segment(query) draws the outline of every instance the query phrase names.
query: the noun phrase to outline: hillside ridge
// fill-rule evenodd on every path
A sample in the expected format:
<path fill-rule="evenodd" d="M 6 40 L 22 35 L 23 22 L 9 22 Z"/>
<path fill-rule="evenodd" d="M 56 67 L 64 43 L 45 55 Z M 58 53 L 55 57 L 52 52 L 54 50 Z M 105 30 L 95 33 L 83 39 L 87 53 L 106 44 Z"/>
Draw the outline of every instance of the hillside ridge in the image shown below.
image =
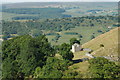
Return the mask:
<path fill-rule="evenodd" d="M 110 30 L 110 31 L 98 36 L 99 37 L 97 37 L 86 43 L 81 46 L 84 48 L 88 48 L 93 50 L 93 52 L 91 54 L 95 56 L 104 56 L 113 57 L 111 58 L 117 59 L 118 55 L 118 45 L 120 45 L 119 43 L 120 43 L 118 40 L 118 35 L 119 35 L 118 31 L 120 31 L 120 27 L 117 27 L 117 28 Z"/>

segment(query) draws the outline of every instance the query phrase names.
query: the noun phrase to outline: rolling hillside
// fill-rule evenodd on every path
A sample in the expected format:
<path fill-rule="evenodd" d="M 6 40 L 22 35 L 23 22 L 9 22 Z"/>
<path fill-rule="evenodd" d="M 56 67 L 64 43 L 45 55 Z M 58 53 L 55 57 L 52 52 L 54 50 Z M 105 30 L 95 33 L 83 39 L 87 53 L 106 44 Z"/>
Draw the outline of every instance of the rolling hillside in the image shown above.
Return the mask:
<path fill-rule="evenodd" d="M 120 35 L 118 32 L 119 30 L 120 32 L 120 28 L 116 28 L 106 33 L 99 36 L 92 40 L 88 42 L 83 45 L 84 48 L 89 48 L 93 50 L 93 53 L 92 54 L 96 56 L 109 56 L 114 57 L 118 56 L 118 45 L 120 45 L 118 39 L 118 35 Z M 103 47 L 99 46 L 102 45 L 103 45 Z"/>
<path fill-rule="evenodd" d="M 101 36 L 99 36 L 95 38 L 90 41 L 89 41 L 81 46 L 84 48 L 88 48 L 93 50 L 93 52 L 91 54 L 95 56 L 105 56 L 114 57 L 114 58 L 118 56 L 118 30 L 120 30 L 120 28 L 117 28 L 113 29 L 110 31 L 100 35 Z M 84 52 L 82 51 L 78 52 L 76 52 L 75 55 L 74 59 L 78 59 L 82 57 L 79 57 L 85 53 L 85 50 Z M 84 57 L 83 55 L 82 58 Z M 120 33 L 119 34 L 120 36 Z"/>
<path fill-rule="evenodd" d="M 117 32 L 120 31 L 120 28 L 114 28 L 116 29 L 112 29 L 112 30 L 97 37 L 86 43 L 81 46 L 84 48 L 88 48 L 94 50 L 92 51 L 94 52 L 90 53 L 96 57 L 101 56 L 105 56 L 110 57 L 114 60 L 117 60 L 119 55 L 118 54 L 118 45 L 120 45 L 120 42 L 118 40 L 118 35 L 120 35 L 120 33 Z M 89 73 L 88 72 L 88 70 L 87 70 L 89 65 L 88 61 L 84 61 L 86 62 L 80 62 L 75 64 L 71 66 L 70 66 L 69 70 L 73 69 L 74 70 L 80 72 L 82 74 L 83 78 L 87 78 L 90 76 L 85 74 Z M 77 60 L 84 58 L 89 58 L 84 54 L 87 52 L 82 51 L 74 53 L 74 58 L 72 59 Z M 102 44 L 103 46 L 101 47 L 100 45 Z"/>

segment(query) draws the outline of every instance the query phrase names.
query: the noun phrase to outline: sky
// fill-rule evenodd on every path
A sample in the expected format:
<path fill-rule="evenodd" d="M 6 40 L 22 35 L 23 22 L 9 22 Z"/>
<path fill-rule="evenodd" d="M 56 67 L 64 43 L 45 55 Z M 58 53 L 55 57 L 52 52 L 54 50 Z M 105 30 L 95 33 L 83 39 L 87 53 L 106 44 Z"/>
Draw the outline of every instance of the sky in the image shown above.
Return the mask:
<path fill-rule="evenodd" d="M 0 3 L 9 3 L 10 1 L 10 3 L 23 2 L 79 2 L 77 1 L 82 2 L 119 2 L 119 0 L 0 0 Z"/>

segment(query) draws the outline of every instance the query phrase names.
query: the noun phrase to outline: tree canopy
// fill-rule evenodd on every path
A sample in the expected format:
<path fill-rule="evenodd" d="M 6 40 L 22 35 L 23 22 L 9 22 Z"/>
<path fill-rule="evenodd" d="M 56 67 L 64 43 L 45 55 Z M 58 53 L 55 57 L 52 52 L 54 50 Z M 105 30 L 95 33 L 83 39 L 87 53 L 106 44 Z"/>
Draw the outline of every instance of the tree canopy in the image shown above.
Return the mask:
<path fill-rule="evenodd" d="M 33 38 L 32 37 L 28 35 L 23 35 L 25 36 L 21 36 L 14 38 L 13 39 L 4 41 L 2 45 L 3 57 L 2 55 L 3 61 L 3 79 L 4 77 L 6 78 L 10 78 L 14 77 L 15 78 L 14 74 L 15 75 L 19 75 L 17 74 L 23 73 L 25 77 L 26 76 L 33 74 L 34 71 L 37 66 L 38 66 L 42 67 L 45 63 L 46 60 L 48 56 L 54 56 L 54 50 L 48 42 L 47 38 L 44 35 L 39 37 Z M 16 78 L 18 77 L 20 76 L 16 76 Z"/>
<path fill-rule="evenodd" d="M 80 41 L 75 38 L 71 38 L 70 41 L 70 45 L 74 45 L 72 44 L 76 43 L 80 44 Z"/>
<path fill-rule="evenodd" d="M 61 44 L 61 45 L 59 49 L 59 54 L 64 58 L 62 59 L 68 60 L 72 60 L 72 59 L 74 56 L 72 52 L 69 50 L 71 50 L 71 46 L 68 44 L 65 43 Z"/>
<path fill-rule="evenodd" d="M 68 69 L 68 68 L 72 63 L 73 54 L 70 50 L 70 45 L 65 43 L 61 45 L 60 44 L 59 51 L 60 55 L 64 58 L 62 59 L 57 59 L 55 56 L 56 51 L 53 45 L 52 47 L 48 41 L 48 39 L 44 36 L 46 35 L 42 35 L 38 37 L 33 37 L 29 35 L 22 35 L 24 36 L 19 36 L 12 39 L 3 41 L 2 48 L 3 53 L 2 57 L 3 61 L 3 78 L 7 79 L 8 78 L 15 78 L 15 79 L 19 78 L 23 78 L 32 76 L 36 78 L 61 78 L 63 76 L 63 72 Z"/>
<path fill-rule="evenodd" d="M 120 78 L 120 66 L 115 64 L 115 63 L 110 61 L 106 59 L 101 57 L 99 57 L 89 60 L 90 66 L 89 67 L 89 71 L 92 78 L 105 78 L 112 79 L 116 79 Z"/>

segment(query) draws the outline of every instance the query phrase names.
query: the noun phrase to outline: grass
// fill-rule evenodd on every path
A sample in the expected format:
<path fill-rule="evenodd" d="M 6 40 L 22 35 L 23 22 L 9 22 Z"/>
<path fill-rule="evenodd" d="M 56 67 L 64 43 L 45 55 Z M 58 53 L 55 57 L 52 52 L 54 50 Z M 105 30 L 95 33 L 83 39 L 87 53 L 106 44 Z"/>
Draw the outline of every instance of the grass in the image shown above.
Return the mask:
<path fill-rule="evenodd" d="M 89 65 L 88 61 L 84 61 L 86 62 L 82 62 L 75 64 L 73 64 L 73 65 L 69 67 L 68 71 L 71 70 L 77 71 L 80 75 L 76 77 L 79 78 L 88 78 L 88 73 L 87 75 L 88 71 L 88 67 Z"/>
<path fill-rule="evenodd" d="M 99 4 L 98 3 L 83 3 L 83 4 L 81 3 L 79 5 L 76 5 L 77 7 L 80 7 L 76 9 L 76 8 L 71 8 L 72 9 L 66 10 L 66 12 L 63 13 L 63 14 L 69 14 L 69 15 L 72 15 L 73 17 L 84 16 L 84 15 L 106 15 L 109 14 L 112 15 L 112 13 L 117 13 L 118 11 L 116 10 L 117 9 L 117 4 L 114 3 L 111 3 L 111 4 L 110 3 L 99 3 Z M 100 9 L 100 10 L 102 9 L 102 10 L 106 10 L 103 12 L 102 13 L 92 14 L 91 13 L 88 13 L 86 12 L 88 10 Z M 73 6 L 72 5 L 68 7 L 74 7 L 75 5 Z M 109 12 L 109 10 L 113 11 L 113 12 Z M 84 5 L 83 5 L 84 4 Z"/>
<path fill-rule="evenodd" d="M 120 28 L 116 28 L 106 33 L 101 35 L 90 41 L 84 44 L 83 43 L 83 47 L 92 49 L 93 50 L 95 51 L 91 54 L 95 53 L 94 54 L 97 56 L 104 56 L 102 55 L 107 56 L 109 55 L 107 54 L 111 55 L 109 54 L 118 55 L 118 30 L 120 30 Z M 100 46 L 100 44 L 103 44 L 104 46 L 102 49 Z"/>
<path fill-rule="evenodd" d="M 75 60 L 85 58 L 90 58 L 84 54 L 88 52 L 89 51 L 79 51 L 81 52 L 76 52 L 75 51 L 73 60 Z"/>
<path fill-rule="evenodd" d="M 75 32 L 82 35 L 84 37 L 80 39 L 82 40 L 80 41 L 82 45 L 83 44 L 91 40 L 91 36 L 94 35 L 96 37 L 99 35 L 103 34 L 96 31 L 98 30 L 102 30 L 103 32 L 107 32 L 105 31 L 109 29 L 106 27 L 96 27 L 98 26 L 93 27 L 87 26 L 89 27 L 78 26 L 80 27 L 76 27 L 66 31 L 56 32 L 54 32 L 60 34 L 60 36 L 61 36 L 57 42 L 52 41 L 53 37 L 54 38 L 56 37 L 52 35 L 53 36 L 45 36 L 49 39 L 49 43 L 50 42 L 54 45 L 65 43 L 69 43 L 69 41 L 71 38 L 75 38 L 79 39 L 78 35 L 67 35 L 64 33 L 69 32 Z M 43 31 L 43 33 L 47 33 L 50 31 Z"/>
<path fill-rule="evenodd" d="M 120 42 L 118 40 L 118 35 L 120 35 L 120 33 L 118 33 L 118 29 L 120 32 L 120 28 L 117 28 L 113 29 L 110 31 L 97 37 L 94 39 L 93 39 L 90 41 L 82 45 L 83 48 L 88 48 L 93 50 L 93 52 L 91 54 L 95 56 L 106 56 L 113 55 L 113 59 L 116 59 L 118 56 L 118 45 L 120 45 Z M 84 61 L 86 62 L 81 62 L 74 64 L 73 65 L 69 67 L 69 70 L 73 69 L 79 72 L 80 72 L 80 73 L 82 76 L 82 78 L 87 78 L 89 77 L 88 70 L 89 65 L 88 61 Z M 83 58 L 87 58 L 85 55 L 86 51 L 82 51 L 74 53 L 74 57 L 73 60 L 75 60 Z M 100 47 L 100 44 L 103 44 L 104 46 L 105 47 Z M 118 63 L 117 61 L 116 63 Z"/>

